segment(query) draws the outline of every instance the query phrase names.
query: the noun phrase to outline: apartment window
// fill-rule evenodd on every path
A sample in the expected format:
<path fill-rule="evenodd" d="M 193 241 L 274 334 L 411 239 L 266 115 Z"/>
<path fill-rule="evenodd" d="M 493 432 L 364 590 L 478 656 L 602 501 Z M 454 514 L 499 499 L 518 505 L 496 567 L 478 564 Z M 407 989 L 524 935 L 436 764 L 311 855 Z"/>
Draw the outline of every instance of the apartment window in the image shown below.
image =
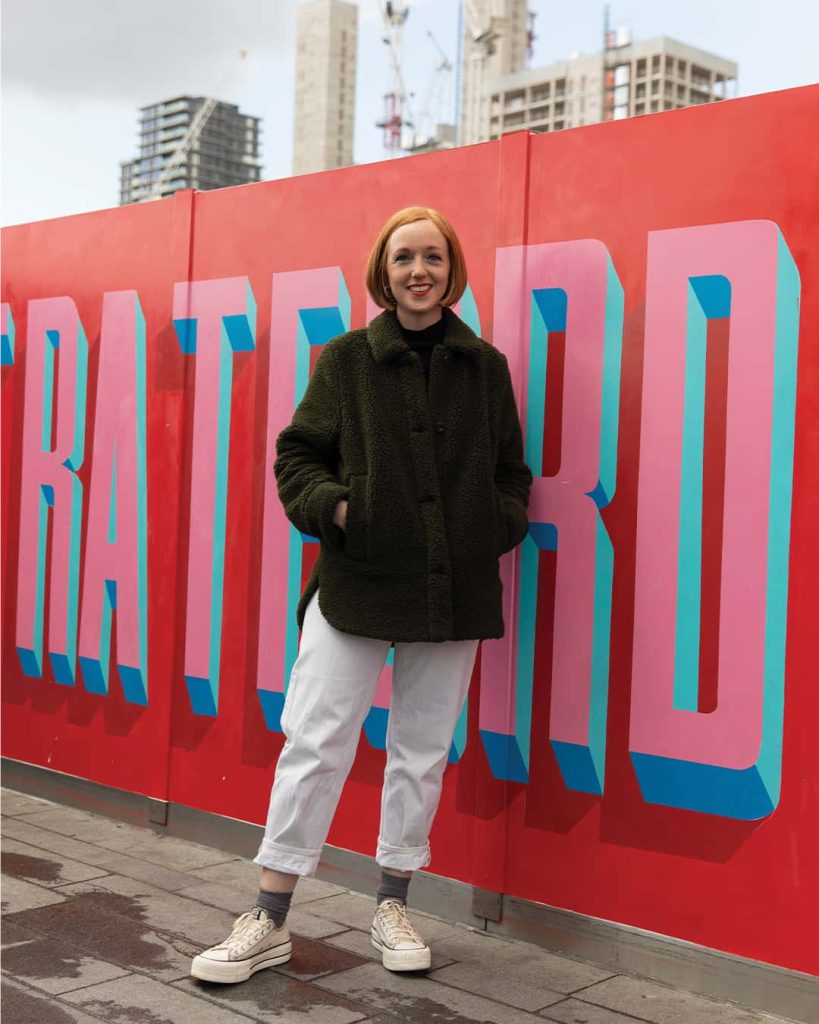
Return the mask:
<path fill-rule="evenodd" d="M 642 78 L 646 76 L 647 72 L 647 63 L 646 59 L 641 59 L 636 62 L 636 71 L 635 73 L 637 78 Z"/>
<path fill-rule="evenodd" d="M 664 84 L 664 97 L 671 97 L 673 93 L 673 87 L 671 82 L 666 81 Z"/>
<path fill-rule="evenodd" d="M 652 73 L 658 73 L 660 70 L 660 55 L 656 55 L 652 57 Z"/>
<path fill-rule="evenodd" d="M 587 80 L 585 75 L 581 77 L 581 81 L 580 88 L 582 92 L 585 92 L 586 88 L 586 84 Z"/>
<path fill-rule="evenodd" d="M 683 60 L 677 60 L 677 70 L 678 76 L 682 78 L 686 76 L 687 72 L 687 61 Z"/>
<path fill-rule="evenodd" d="M 555 116 L 562 116 L 565 111 L 565 106 L 564 102 L 560 101 L 561 102 L 555 102 L 554 107 L 554 112 Z"/>
<path fill-rule="evenodd" d="M 562 98 L 565 94 L 566 86 L 566 78 L 556 79 L 555 86 L 555 95 Z"/>
<path fill-rule="evenodd" d="M 635 115 L 641 115 L 645 113 L 645 103 L 639 103 L 635 105 Z"/>
<path fill-rule="evenodd" d="M 659 79 L 654 79 L 651 83 L 651 95 L 657 95 L 660 90 L 660 83 Z"/>
<path fill-rule="evenodd" d="M 638 83 L 635 88 L 635 99 L 643 99 L 646 94 L 646 87 L 645 83 Z"/>
<path fill-rule="evenodd" d="M 710 89 L 711 83 L 711 74 L 708 70 L 692 64 L 691 69 L 691 81 L 693 86 L 703 89 Z"/>
<path fill-rule="evenodd" d="M 550 98 L 550 83 L 543 83 L 543 84 L 533 87 L 531 91 L 531 102 L 539 102 Z"/>
<path fill-rule="evenodd" d="M 666 101 L 664 103 L 664 110 L 668 111 L 674 109 L 674 105 L 672 102 Z"/>
<path fill-rule="evenodd" d="M 505 128 L 515 127 L 523 124 L 524 120 L 524 112 L 518 112 L 516 113 L 509 114 L 504 117 L 503 124 Z"/>
<path fill-rule="evenodd" d="M 659 104 L 657 100 L 652 100 L 650 106 L 651 113 L 652 112 L 657 112 L 659 109 Z"/>
<path fill-rule="evenodd" d="M 677 85 L 676 90 L 676 96 L 679 101 L 685 101 L 686 97 L 686 87 L 683 85 Z"/>
<path fill-rule="evenodd" d="M 550 109 L 548 105 L 532 108 L 530 116 L 533 121 L 538 121 L 543 120 L 549 117 Z"/>
<path fill-rule="evenodd" d="M 673 57 L 667 56 L 665 58 L 665 70 L 666 74 L 673 74 L 674 72 L 675 62 Z"/>

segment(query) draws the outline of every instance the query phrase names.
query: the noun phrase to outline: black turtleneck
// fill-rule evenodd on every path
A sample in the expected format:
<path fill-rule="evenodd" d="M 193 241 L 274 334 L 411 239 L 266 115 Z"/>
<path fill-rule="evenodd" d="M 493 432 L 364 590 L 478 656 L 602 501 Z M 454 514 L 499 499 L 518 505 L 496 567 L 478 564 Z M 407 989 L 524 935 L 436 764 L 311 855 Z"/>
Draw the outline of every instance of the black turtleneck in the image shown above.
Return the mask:
<path fill-rule="evenodd" d="M 429 378 L 432 351 L 435 346 L 443 342 L 445 331 L 445 321 L 443 315 L 437 322 L 421 330 L 410 330 L 401 325 L 401 330 L 405 341 L 412 350 L 418 353 L 425 376 L 428 382 Z"/>

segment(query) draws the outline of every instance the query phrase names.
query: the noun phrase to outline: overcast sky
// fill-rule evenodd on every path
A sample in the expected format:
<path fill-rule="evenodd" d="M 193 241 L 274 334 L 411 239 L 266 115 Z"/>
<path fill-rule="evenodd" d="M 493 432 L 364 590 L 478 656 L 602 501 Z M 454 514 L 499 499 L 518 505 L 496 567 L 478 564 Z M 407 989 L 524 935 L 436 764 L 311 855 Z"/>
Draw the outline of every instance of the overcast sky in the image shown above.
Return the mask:
<path fill-rule="evenodd" d="M 136 156 L 138 107 L 179 94 L 211 94 L 239 104 L 244 112 L 263 118 L 263 177 L 287 177 L 291 168 L 295 17 L 296 0 L 2 0 L 2 223 L 9 224 L 93 210 L 118 203 L 119 161 Z M 819 81 L 819 2 L 806 0 L 612 0 L 612 25 L 628 24 L 637 40 L 665 34 L 739 62 L 739 95 L 747 95 Z M 388 86 L 388 48 L 383 44 L 378 0 L 360 0 L 359 52 L 354 161 L 362 163 L 383 158 L 381 132 L 375 127 Z M 604 4 L 598 0 L 530 0 L 537 19 L 533 67 L 600 49 Z M 456 48 L 457 0 L 414 0 L 403 38 L 405 75 L 418 116 L 430 93 L 438 54 L 427 34 L 430 30 L 454 63 Z M 443 114 L 454 103 L 453 81 L 435 91 Z M 242 64 L 235 54 L 244 47 L 250 54 Z"/>

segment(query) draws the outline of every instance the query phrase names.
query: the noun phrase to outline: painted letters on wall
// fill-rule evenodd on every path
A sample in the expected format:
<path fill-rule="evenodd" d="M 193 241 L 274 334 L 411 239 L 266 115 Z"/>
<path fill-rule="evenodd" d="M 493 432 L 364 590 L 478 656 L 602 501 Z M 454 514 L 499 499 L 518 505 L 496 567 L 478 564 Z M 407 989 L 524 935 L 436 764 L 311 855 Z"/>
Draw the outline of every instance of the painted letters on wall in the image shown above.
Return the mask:
<path fill-rule="evenodd" d="M 819 430 L 819 259 L 814 146 L 786 126 L 819 118 L 819 87 L 391 162 L 5 229 L 1 315 L 4 632 L 4 756 L 181 805 L 261 823 L 281 744 L 281 709 L 299 642 L 294 608 L 318 549 L 283 517 L 274 478 L 275 438 L 292 416 L 323 344 L 376 314 L 361 280 L 369 245 L 388 215 L 413 197 L 450 215 L 464 245 L 471 280 L 459 314 L 508 358 L 533 479 L 528 537 L 501 561 L 506 636 L 482 645 L 466 709 L 456 731 L 432 841 L 434 871 L 461 881 L 798 970 L 819 972 L 813 917 L 819 896 L 819 789 L 815 761 L 815 624 L 819 619 Z M 387 659 L 329 841 L 368 854 L 376 841 L 393 673 Z"/>

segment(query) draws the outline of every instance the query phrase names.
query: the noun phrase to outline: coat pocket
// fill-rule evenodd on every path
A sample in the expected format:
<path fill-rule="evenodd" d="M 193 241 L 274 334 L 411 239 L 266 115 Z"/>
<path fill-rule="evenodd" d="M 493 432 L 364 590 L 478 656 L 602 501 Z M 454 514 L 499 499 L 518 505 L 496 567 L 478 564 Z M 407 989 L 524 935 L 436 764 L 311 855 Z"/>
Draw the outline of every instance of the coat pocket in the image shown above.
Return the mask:
<path fill-rule="evenodd" d="M 367 475 L 351 475 L 349 482 L 350 491 L 347 512 L 344 539 L 344 550 L 349 558 L 360 561 L 366 561 L 368 557 L 367 496 Z"/>

